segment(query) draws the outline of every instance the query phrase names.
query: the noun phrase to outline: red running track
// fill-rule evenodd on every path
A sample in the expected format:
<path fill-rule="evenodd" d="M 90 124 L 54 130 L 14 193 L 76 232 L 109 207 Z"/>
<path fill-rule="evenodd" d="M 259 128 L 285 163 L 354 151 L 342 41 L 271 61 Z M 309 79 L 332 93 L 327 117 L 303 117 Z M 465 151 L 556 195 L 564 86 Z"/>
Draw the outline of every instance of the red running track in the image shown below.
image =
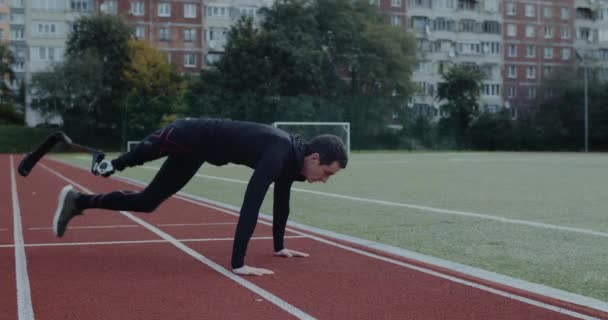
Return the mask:
<path fill-rule="evenodd" d="M 286 234 L 288 247 L 310 253 L 310 258 L 285 259 L 272 256 L 271 226 L 261 219 L 250 243 L 246 261 L 250 265 L 268 268 L 275 271 L 274 275 L 259 277 L 240 277 L 230 273 L 229 262 L 237 217 L 230 209 L 217 209 L 199 200 L 179 196 L 169 199 L 152 214 L 136 214 L 99 210 L 91 210 L 76 218 L 63 238 L 55 238 L 50 228 L 59 190 L 69 182 L 86 191 L 136 190 L 141 188 L 124 181 L 95 177 L 85 170 L 48 160 L 42 161 L 26 179 L 15 174 L 15 186 L 11 182 L 11 161 L 15 169 L 21 156 L 0 155 L 0 187 L 2 191 L 0 198 L 0 319 L 184 319 L 536 319 L 608 319 L 607 313 L 483 280 L 327 237 L 293 229 Z M 19 248 L 24 249 L 27 267 L 19 273 L 18 254 Z M 29 297 L 23 294 L 23 274 L 29 284 Z M 16 233 L 22 234 L 24 246 L 15 245 Z M 14 222 L 16 214 L 21 219 L 21 228 L 15 232 Z M 18 200 L 19 212 L 14 212 L 13 193 Z M 33 318 L 26 312 L 29 305 L 33 313 Z"/>

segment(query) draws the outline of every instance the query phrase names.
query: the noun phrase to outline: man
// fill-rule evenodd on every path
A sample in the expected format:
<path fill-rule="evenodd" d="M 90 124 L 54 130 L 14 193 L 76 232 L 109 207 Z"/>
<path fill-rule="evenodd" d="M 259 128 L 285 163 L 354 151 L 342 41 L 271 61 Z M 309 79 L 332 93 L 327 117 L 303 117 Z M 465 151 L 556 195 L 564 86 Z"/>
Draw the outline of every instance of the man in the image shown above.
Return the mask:
<path fill-rule="evenodd" d="M 77 192 L 68 184 L 61 192 L 53 223 L 54 231 L 58 237 L 62 237 L 71 219 L 90 208 L 144 212 L 151 213 L 165 200 L 180 190 L 193 176 L 204 162 L 219 166 L 231 163 L 245 165 L 255 170 L 247 186 L 236 229 L 231 263 L 233 272 L 240 275 L 256 275 L 273 274 L 271 270 L 247 266 L 244 262 L 248 243 L 256 225 L 260 208 L 270 184 L 274 182 L 273 233 L 275 255 L 287 257 L 298 256 L 305 257 L 309 254 L 285 248 L 284 243 L 284 234 L 289 211 L 290 189 L 294 181 L 324 182 L 347 165 L 347 153 L 343 143 L 338 137 L 331 135 L 321 135 L 307 142 L 296 135 L 292 135 L 271 126 L 249 122 L 214 119 L 196 119 L 189 118 L 179 120 L 149 135 L 132 150 L 111 161 L 104 160 L 93 167 L 94 174 L 107 177 L 117 171 L 166 156 L 166 160 L 149 185 L 142 192 L 128 191 L 116 191 L 104 194 L 87 195 Z"/>

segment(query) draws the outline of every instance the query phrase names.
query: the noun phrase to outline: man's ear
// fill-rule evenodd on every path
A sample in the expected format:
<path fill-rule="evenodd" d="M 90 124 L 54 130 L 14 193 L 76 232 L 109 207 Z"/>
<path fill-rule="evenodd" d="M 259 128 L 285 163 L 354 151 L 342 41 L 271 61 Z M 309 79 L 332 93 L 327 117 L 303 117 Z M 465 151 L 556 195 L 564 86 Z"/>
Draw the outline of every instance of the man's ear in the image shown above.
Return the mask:
<path fill-rule="evenodd" d="M 312 160 L 314 160 L 319 161 L 320 159 L 320 154 L 318 153 L 313 153 L 310 155 Z"/>

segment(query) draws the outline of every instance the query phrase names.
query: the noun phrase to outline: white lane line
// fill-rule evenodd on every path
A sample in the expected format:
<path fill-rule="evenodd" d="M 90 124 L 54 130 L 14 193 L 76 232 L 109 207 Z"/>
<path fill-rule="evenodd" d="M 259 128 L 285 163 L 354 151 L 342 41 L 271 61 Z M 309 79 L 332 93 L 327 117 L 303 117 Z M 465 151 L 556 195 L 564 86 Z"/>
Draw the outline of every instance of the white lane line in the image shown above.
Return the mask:
<path fill-rule="evenodd" d="M 34 320 L 34 314 L 31 297 L 30 285 L 27 267 L 27 259 L 23 245 L 24 245 L 24 241 L 22 231 L 22 225 L 20 209 L 13 160 L 13 154 L 10 158 L 11 186 L 13 213 L 13 222 L 15 250 L 15 265 L 16 279 L 17 295 L 18 317 L 19 320 Z"/>
<path fill-rule="evenodd" d="M 200 226 L 205 226 L 210 225 L 208 226 L 221 225 L 236 225 L 236 222 L 217 222 L 213 223 L 199 223 L 179 224 L 158 224 L 155 226 L 174 227 L 181 227 Z"/>
<path fill-rule="evenodd" d="M 83 242 L 75 242 L 67 243 L 63 242 L 57 243 L 40 243 L 24 244 L 23 247 L 55 247 L 70 246 L 103 245 L 112 245 L 135 244 L 146 244 L 165 243 L 169 243 L 167 240 L 161 239 L 159 240 L 136 240 L 114 241 L 105 241 Z M 225 238 L 205 238 L 183 239 L 176 239 L 180 242 L 205 242 L 228 241 L 233 241 L 234 237 L 227 237 Z M 252 237 L 251 240 L 272 240 L 273 236 L 262 236 L 260 237 Z M 293 239 L 298 238 L 307 238 L 307 236 L 297 235 L 299 236 L 285 236 L 285 238 Z M 0 245 L 0 248 L 11 248 L 16 245 Z"/>
<path fill-rule="evenodd" d="M 244 287 L 252 291 L 299 319 L 315 319 L 315 318 L 296 307 L 249 281 L 235 274 L 182 243 L 173 237 L 154 226 L 126 211 L 119 212 L 135 222 L 143 226 L 160 237 L 173 245 L 211 268 Z M 90 190 L 43 164 L 40 165 L 67 182 L 92 195 Z"/>
<path fill-rule="evenodd" d="M 460 264 L 407 250 L 400 248 L 379 243 L 313 227 L 289 221 L 287 225 L 294 226 L 300 229 L 308 230 L 314 233 L 356 244 L 373 249 L 382 251 L 425 263 L 430 265 L 434 265 L 485 280 L 501 284 L 558 300 L 584 306 L 593 309 L 608 312 L 608 303 L 600 300 L 561 290 L 515 278 Z M 239 208 L 231 205 L 183 192 L 179 192 L 175 197 L 191 203 L 196 204 L 221 211 L 233 216 L 238 216 Z M 141 187 L 146 186 L 145 182 L 121 176 L 113 178 Z M 260 217 L 272 222 L 272 215 L 260 214 Z M 55 160 L 55 161 L 79 169 L 86 170 L 82 168 L 65 162 Z M 260 219 L 258 223 L 271 225 L 271 223 Z M 299 232 L 288 227 L 287 230 L 294 232 Z"/>
<path fill-rule="evenodd" d="M 454 215 L 496 221 L 502 223 L 524 225 L 530 227 L 563 231 L 603 237 L 608 237 L 608 232 L 604 232 L 581 228 L 564 226 L 544 223 L 519 219 L 514 219 L 491 215 L 471 212 L 439 208 L 388 201 L 365 198 L 351 196 L 310 190 L 298 188 L 293 188 L 290 190 L 294 191 L 328 197 L 367 203 L 377 204 L 387 206 L 400 207 L 448 215 Z M 234 183 L 247 184 L 247 181 L 200 174 L 195 174 L 196 177 Z M 158 171 L 158 167 L 142 166 L 144 168 Z"/>

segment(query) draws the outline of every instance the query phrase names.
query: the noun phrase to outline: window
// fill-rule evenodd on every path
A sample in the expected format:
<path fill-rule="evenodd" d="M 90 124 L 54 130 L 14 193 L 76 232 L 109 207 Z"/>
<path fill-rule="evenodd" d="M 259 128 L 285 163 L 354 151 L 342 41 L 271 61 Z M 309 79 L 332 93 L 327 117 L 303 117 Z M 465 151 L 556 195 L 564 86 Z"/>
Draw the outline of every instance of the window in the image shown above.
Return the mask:
<path fill-rule="evenodd" d="M 534 66 L 528 66 L 526 69 L 526 78 L 529 79 L 534 79 L 536 78 L 536 74 L 535 70 L 536 70 Z"/>
<path fill-rule="evenodd" d="M 196 29 L 184 29 L 184 41 L 187 42 L 195 42 L 196 40 Z"/>
<path fill-rule="evenodd" d="M 160 28 L 158 34 L 158 39 L 161 41 L 169 41 L 170 37 L 170 33 L 169 28 Z"/>
<path fill-rule="evenodd" d="M 57 24 L 59 23 L 49 22 L 33 21 L 34 28 L 32 28 L 32 36 L 37 37 L 56 37 L 63 36 L 65 32 L 62 27 L 61 29 L 63 30 L 59 30 L 61 26 L 66 26 Z"/>
<path fill-rule="evenodd" d="M 170 3 L 162 2 L 161 1 L 158 5 L 158 16 L 161 17 L 170 17 L 171 13 L 171 8 Z"/>
<path fill-rule="evenodd" d="M 391 0 L 391 7 L 401 7 L 401 0 Z"/>
<path fill-rule="evenodd" d="M 536 97 L 536 87 L 529 87 L 528 90 L 528 98 L 531 99 L 535 99 Z"/>
<path fill-rule="evenodd" d="M 517 45 L 513 44 L 509 44 L 511 45 L 508 45 L 508 49 L 507 56 L 510 57 L 517 57 Z"/>
<path fill-rule="evenodd" d="M 392 16 L 391 17 L 391 25 L 396 26 L 400 26 L 401 24 L 401 17 L 399 16 L 394 15 Z"/>
<path fill-rule="evenodd" d="M 562 60 L 569 60 L 571 55 L 571 49 L 569 48 L 562 48 Z"/>
<path fill-rule="evenodd" d="M 551 66 L 545 66 L 543 69 L 543 73 L 545 78 L 546 78 L 552 75 L 553 70 Z"/>
<path fill-rule="evenodd" d="M 187 18 L 196 18 L 197 16 L 196 8 L 196 4 L 184 4 L 184 17 Z"/>
<path fill-rule="evenodd" d="M 117 0 L 107 0 L 102 4 L 101 9 L 101 10 L 103 13 L 110 14 L 117 14 L 118 10 L 118 7 Z"/>
<path fill-rule="evenodd" d="M 10 16 L 10 23 L 13 24 L 24 24 L 25 20 L 25 18 L 24 14 L 11 13 Z"/>
<path fill-rule="evenodd" d="M 507 2 L 506 5 L 506 14 L 509 15 L 516 15 L 516 4 L 512 2 Z"/>
<path fill-rule="evenodd" d="M 496 34 L 500 34 L 500 26 L 498 22 L 494 21 L 484 21 L 482 24 L 482 29 L 484 33 Z"/>
<path fill-rule="evenodd" d="M 516 92 L 516 88 L 514 87 L 508 87 L 507 92 L 507 97 L 510 98 L 515 98 L 517 94 Z"/>
<path fill-rule="evenodd" d="M 511 37 L 513 37 L 517 36 L 517 26 L 514 24 L 508 24 L 507 27 L 507 35 Z"/>
<path fill-rule="evenodd" d="M 561 27 L 561 38 L 564 39 L 569 39 L 570 37 L 570 31 L 569 27 L 565 26 L 566 27 Z"/>
<path fill-rule="evenodd" d="M 525 29 L 525 33 L 526 37 L 531 38 L 535 37 L 535 27 L 532 25 L 527 25 Z"/>
<path fill-rule="evenodd" d="M 535 6 L 532 4 L 525 4 L 525 16 L 528 17 L 535 17 Z"/>
<path fill-rule="evenodd" d="M 144 2 L 138 1 L 135 1 L 131 2 L 130 12 L 132 15 L 139 16 L 143 16 L 145 8 L 144 7 Z"/>
<path fill-rule="evenodd" d="M 543 16 L 548 19 L 552 18 L 553 12 L 553 8 L 551 7 L 544 7 L 543 10 Z"/>
<path fill-rule="evenodd" d="M 70 0 L 70 5 L 71 11 L 80 12 L 89 12 L 93 11 L 93 1 L 91 0 Z"/>
<path fill-rule="evenodd" d="M 566 20 L 570 18 L 570 13 L 569 8 L 561 8 L 561 18 L 565 20 Z"/>
<path fill-rule="evenodd" d="M 499 96 L 500 94 L 500 85 L 498 84 L 484 84 L 483 83 L 482 88 L 483 95 L 488 96 Z"/>
<path fill-rule="evenodd" d="M 526 57 L 529 58 L 534 58 L 536 55 L 536 49 L 534 45 L 527 45 L 526 48 Z"/>
<path fill-rule="evenodd" d="M 184 55 L 184 66 L 187 67 L 196 67 L 196 55 L 192 53 L 188 53 Z"/>
<path fill-rule="evenodd" d="M 145 27 L 143 26 L 136 26 L 135 29 L 135 34 L 136 38 L 141 39 L 145 39 Z"/>
<path fill-rule="evenodd" d="M 544 48 L 544 52 L 543 57 L 546 59 L 552 59 L 553 57 L 553 48 L 551 47 L 546 47 L 548 48 Z"/>
<path fill-rule="evenodd" d="M 10 40 L 24 40 L 24 29 L 11 29 L 10 32 Z"/>
<path fill-rule="evenodd" d="M 473 20 L 464 19 L 460 21 L 460 31 L 465 32 L 476 32 L 476 22 L 477 21 Z"/>
<path fill-rule="evenodd" d="M 553 27 L 549 26 L 545 26 L 544 29 L 544 38 L 549 39 L 553 38 Z"/>
<path fill-rule="evenodd" d="M 511 66 L 508 66 L 508 78 L 516 78 L 517 76 L 517 67 L 513 65 L 509 65 Z"/>

